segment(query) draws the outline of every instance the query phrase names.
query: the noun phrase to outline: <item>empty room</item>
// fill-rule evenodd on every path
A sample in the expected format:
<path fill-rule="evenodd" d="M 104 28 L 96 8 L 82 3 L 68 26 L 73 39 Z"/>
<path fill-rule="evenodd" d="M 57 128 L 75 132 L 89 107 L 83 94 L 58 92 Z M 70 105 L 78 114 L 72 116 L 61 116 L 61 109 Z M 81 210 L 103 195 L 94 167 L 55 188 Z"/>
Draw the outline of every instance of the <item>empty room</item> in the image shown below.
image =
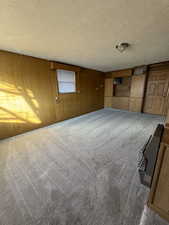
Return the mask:
<path fill-rule="evenodd" d="M 169 0 L 109 0 L 105 1 L 97 0 L 31 0 L 27 1 L 15 0 L 0 0 L 0 132 L 0 225 L 169 225 Z"/>

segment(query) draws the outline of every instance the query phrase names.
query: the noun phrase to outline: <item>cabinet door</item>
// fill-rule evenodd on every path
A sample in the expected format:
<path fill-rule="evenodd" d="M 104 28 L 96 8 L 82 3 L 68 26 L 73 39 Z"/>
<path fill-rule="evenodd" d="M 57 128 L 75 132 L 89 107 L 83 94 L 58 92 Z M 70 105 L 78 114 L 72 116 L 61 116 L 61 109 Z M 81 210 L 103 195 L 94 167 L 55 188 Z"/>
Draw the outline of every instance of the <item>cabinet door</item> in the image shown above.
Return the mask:
<path fill-rule="evenodd" d="M 143 98 L 144 94 L 145 84 L 146 75 L 144 74 L 140 75 L 132 76 L 131 89 L 130 93 L 130 97 L 137 98 Z"/>
<path fill-rule="evenodd" d="M 168 69 L 166 70 L 159 70 L 155 71 L 153 70 L 151 71 L 150 69 L 149 73 L 146 91 L 145 101 L 144 108 L 144 112 L 147 113 L 157 114 L 162 115 L 166 115 L 167 111 L 166 108 L 167 105 L 168 108 L 167 102 L 168 96 L 169 78 L 169 71 Z"/>
<path fill-rule="evenodd" d="M 141 112 L 142 110 L 143 101 L 145 86 L 146 75 L 144 74 L 140 75 L 137 75 L 132 77 L 131 88 L 130 95 L 130 99 L 129 110 L 135 112 Z"/>
<path fill-rule="evenodd" d="M 169 222 L 169 145 L 162 143 L 160 149 L 156 166 L 154 177 L 153 176 L 153 181 L 149 197 L 148 206 L 156 212 L 162 217 L 168 220 Z"/>
<path fill-rule="evenodd" d="M 107 97 L 112 97 L 113 95 L 113 79 L 111 78 L 106 78 L 105 81 L 105 92 L 104 96 Z"/>

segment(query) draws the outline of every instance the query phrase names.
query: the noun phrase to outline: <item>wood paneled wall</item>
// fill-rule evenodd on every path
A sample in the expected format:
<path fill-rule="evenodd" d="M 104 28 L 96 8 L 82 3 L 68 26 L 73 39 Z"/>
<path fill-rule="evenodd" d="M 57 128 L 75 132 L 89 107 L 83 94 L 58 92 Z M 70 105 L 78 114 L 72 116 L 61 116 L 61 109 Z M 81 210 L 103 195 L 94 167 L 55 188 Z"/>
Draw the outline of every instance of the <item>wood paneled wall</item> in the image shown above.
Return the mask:
<path fill-rule="evenodd" d="M 0 138 L 10 137 L 17 134 L 53 123 L 56 121 L 55 107 L 55 103 L 54 96 L 51 90 L 52 81 L 51 79 L 49 67 L 49 62 L 44 60 L 34 58 L 2 51 L 0 51 Z"/>
<path fill-rule="evenodd" d="M 50 63 L 49 61 L 31 57 L 3 51 L 0 51 L 0 139 L 12 136 L 57 122 L 66 119 L 102 108 L 104 104 L 104 77 L 103 73 L 96 71 L 82 68 L 77 74 L 77 92 L 72 94 L 59 94 L 57 88 L 56 72 L 50 68 Z"/>
<path fill-rule="evenodd" d="M 56 102 L 56 113 L 57 121 L 61 121 L 70 118 L 77 116 L 100 109 L 104 107 L 104 74 L 100 72 L 88 69 L 81 69 L 80 72 L 77 72 L 76 77 L 76 89 L 77 89 L 76 93 L 66 94 L 58 94 L 58 96 Z M 53 84 L 57 83 L 56 82 L 56 71 L 52 71 L 53 80 Z M 56 89 L 56 93 L 58 93 L 57 88 Z"/>

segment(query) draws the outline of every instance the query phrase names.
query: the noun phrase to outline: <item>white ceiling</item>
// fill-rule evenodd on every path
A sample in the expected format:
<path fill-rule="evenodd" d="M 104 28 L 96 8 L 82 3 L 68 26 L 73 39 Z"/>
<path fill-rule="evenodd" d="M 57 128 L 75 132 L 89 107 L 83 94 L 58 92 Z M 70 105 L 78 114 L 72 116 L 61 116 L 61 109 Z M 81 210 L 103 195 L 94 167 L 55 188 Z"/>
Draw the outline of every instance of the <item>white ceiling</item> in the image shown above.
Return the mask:
<path fill-rule="evenodd" d="M 108 71 L 131 67 L 140 65 L 169 60 L 169 0 L 75 0 L 0 0 L 0 49 L 12 51 L 34 56 L 63 62 L 104 71 Z M 115 45 L 123 41 L 131 43 L 131 48 L 122 54 L 115 49 Z"/>

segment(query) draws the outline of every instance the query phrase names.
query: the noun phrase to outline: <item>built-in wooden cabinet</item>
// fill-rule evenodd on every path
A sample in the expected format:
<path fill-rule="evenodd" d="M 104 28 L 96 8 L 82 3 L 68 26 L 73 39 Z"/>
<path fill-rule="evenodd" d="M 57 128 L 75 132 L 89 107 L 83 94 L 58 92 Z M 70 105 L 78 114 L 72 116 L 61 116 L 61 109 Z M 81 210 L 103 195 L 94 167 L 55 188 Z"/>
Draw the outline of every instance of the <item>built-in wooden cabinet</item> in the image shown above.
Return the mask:
<path fill-rule="evenodd" d="M 166 115 L 169 104 L 168 105 L 169 91 L 169 65 L 167 64 L 156 64 L 158 65 L 153 65 L 149 67 L 149 70 L 147 82 L 147 86 L 145 94 L 145 100 L 144 109 L 143 109 L 145 113 L 149 113 L 161 115 Z"/>
<path fill-rule="evenodd" d="M 105 84 L 104 106 L 118 109 L 127 110 L 129 109 L 129 102 L 130 92 L 131 80 L 132 70 L 128 69 L 129 70 L 122 70 L 108 73 L 107 75 L 106 73 Z M 121 83 L 117 81 L 119 81 L 119 79 L 121 79 Z"/>
<path fill-rule="evenodd" d="M 128 110 L 134 112 L 142 112 L 161 115 L 166 115 L 169 107 L 169 63 L 163 63 L 155 64 L 148 66 L 142 66 L 131 69 L 110 72 L 105 75 L 105 92 L 104 96 L 105 98 L 105 102 L 104 106 L 109 107 Z"/>
<path fill-rule="evenodd" d="M 142 112 L 143 98 L 140 98 L 130 97 L 129 102 L 129 110 L 133 112 Z"/>
<path fill-rule="evenodd" d="M 162 140 L 159 153 L 154 175 L 148 202 L 148 206 L 162 217 L 169 221 L 169 130 L 166 126 Z"/>
<path fill-rule="evenodd" d="M 107 97 L 112 97 L 113 95 L 113 78 L 106 78 L 105 81 L 105 85 L 104 96 Z"/>
<path fill-rule="evenodd" d="M 124 77 L 120 78 L 114 78 L 114 89 L 113 96 L 116 97 L 130 97 L 131 81 L 131 77 Z"/>
<path fill-rule="evenodd" d="M 129 110 L 135 112 L 141 112 L 142 110 L 144 94 L 145 88 L 146 74 L 142 74 L 140 75 L 136 75 L 132 76 L 131 88 L 130 93 L 130 97 Z"/>
<path fill-rule="evenodd" d="M 112 100 L 112 107 L 116 109 L 127 110 L 129 109 L 129 97 L 113 97 Z"/>
<path fill-rule="evenodd" d="M 133 97 L 138 98 L 142 98 L 144 95 L 145 82 L 146 76 L 145 74 L 140 74 L 142 75 L 136 75 L 132 76 L 131 88 L 130 92 L 130 96 Z"/>
<path fill-rule="evenodd" d="M 105 79 L 104 92 L 104 107 L 112 107 L 112 103 L 113 89 L 113 78 L 107 78 Z"/>
<path fill-rule="evenodd" d="M 112 97 L 104 97 L 104 106 L 105 108 L 109 108 L 112 107 Z"/>
<path fill-rule="evenodd" d="M 132 75 L 132 69 L 125 69 L 123 70 L 114 71 L 107 73 L 107 75 L 105 76 L 113 78 L 122 77 L 128 77 Z"/>
<path fill-rule="evenodd" d="M 135 112 L 140 112 L 142 111 L 144 96 L 145 87 L 146 79 L 146 75 L 145 70 L 142 74 L 132 75 L 132 70 L 120 70 L 122 71 L 117 71 L 109 73 L 106 75 L 105 84 L 105 102 L 104 106 L 106 107 L 110 107 L 118 109 L 127 110 Z"/>

